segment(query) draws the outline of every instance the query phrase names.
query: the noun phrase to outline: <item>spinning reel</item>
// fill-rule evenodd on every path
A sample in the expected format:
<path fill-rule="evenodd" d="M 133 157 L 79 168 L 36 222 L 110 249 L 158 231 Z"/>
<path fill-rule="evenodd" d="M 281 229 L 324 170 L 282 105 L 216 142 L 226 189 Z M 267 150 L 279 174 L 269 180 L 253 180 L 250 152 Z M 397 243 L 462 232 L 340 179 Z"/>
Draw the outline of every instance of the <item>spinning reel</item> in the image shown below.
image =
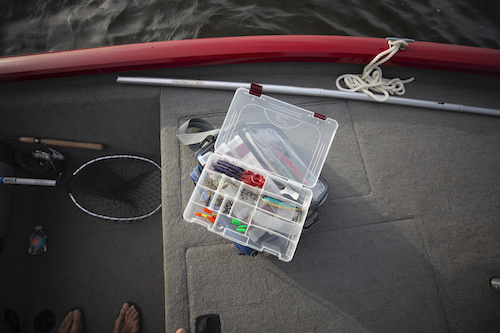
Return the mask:
<path fill-rule="evenodd" d="M 39 143 L 42 147 L 39 149 L 35 149 L 31 154 L 21 153 L 17 153 L 15 157 L 16 163 L 24 170 L 32 174 L 41 175 L 55 174 L 57 175 L 63 171 L 63 161 L 65 160 L 65 156 L 56 150 L 43 143 Z"/>

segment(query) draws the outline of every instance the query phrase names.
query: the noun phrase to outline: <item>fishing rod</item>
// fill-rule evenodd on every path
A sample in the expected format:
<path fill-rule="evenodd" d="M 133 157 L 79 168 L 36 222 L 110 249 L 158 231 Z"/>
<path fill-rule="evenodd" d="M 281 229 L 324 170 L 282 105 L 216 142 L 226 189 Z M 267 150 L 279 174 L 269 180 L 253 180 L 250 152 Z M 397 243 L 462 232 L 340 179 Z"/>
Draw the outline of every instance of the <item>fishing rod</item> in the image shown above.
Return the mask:
<path fill-rule="evenodd" d="M 48 145 L 57 146 L 77 148 L 97 150 L 104 150 L 104 144 L 71 141 L 54 139 L 45 139 L 30 137 L 12 137 L 0 136 L 0 139 L 14 140 L 26 143 L 35 143 L 39 144 L 40 143 Z"/>
<path fill-rule="evenodd" d="M 195 80 L 164 78 L 137 77 L 118 77 L 116 82 L 124 84 L 139 84 L 144 85 L 167 86 L 197 88 L 228 90 L 235 90 L 241 87 L 250 89 L 251 83 L 232 82 L 220 81 Z M 262 86 L 264 93 L 271 93 L 335 98 L 362 101 L 375 102 L 379 102 L 364 94 L 325 89 L 266 84 L 258 84 Z M 382 103 L 441 110 L 446 111 L 469 113 L 479 114 L 493 116 L 500 116 L 500 110 L 494 109 L 431 101 L 391 96 Z"/>

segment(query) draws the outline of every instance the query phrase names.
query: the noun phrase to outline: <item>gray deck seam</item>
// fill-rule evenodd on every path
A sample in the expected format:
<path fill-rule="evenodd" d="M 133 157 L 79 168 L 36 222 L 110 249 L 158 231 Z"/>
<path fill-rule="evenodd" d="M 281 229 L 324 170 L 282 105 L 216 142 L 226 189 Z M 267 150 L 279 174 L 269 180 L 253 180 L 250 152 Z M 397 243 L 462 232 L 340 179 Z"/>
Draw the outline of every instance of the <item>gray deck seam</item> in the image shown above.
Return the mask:
<path fill-rule="evenodd" d="M 362 227 L 381 225 L 382 224 L 396 222 L 402 222 L 415 220 L 415 216 L 413 216 L 409 218 L 405 218 L 386 220 L 370 223 L 345 227 L 336 228 L 328 229 L 323 229 L 316 231 L 303 231 L 303 235 L 305 233 L 310 234 L 323 233 L 326 231 L 337 231 L 350 229 L 354 229 Z"/>
<path fill-rule="evenodd" d="M 436 270 L 434 266 L 431 261 L 428 250 L 427 242 L 422 229 L 422 223 L 419 222 L 421 221 L 417 221 L 418 230 L 419 230 L 421 238 L 422 238 L 423 246 L 425 251 L 425 255 L 426 259 L 429 264 L 435 289 L 439 300 L 439 304 L 441 309 L 444 320 L 445 320 L 448 332 L 451 332 L 450 327 L 450 325 L 448 317 L 446 314 L 442 298 L 440 294 L 440 292 L 438 284 L 436 278 Z"/>
<path fill-rule="evenodd" d="M 366 169 L 365 159 L 364 161 L 363 153 L 359 139 L 358 133 L 354 124 L 353 114 L 351 113 L 351 109 L 349 101 L 346 101 L 347 111 L 349 113 L 349 117 L 351 121 L 350 125 L 353 131 L 356 141 L 358 147 L 359 155 L 361 159 L 363 168 L 363 172 L 365 177 L 368 184 L 369 190 L 367 194 L 364 195 L 366 196 L 370 196 L 373 192 L 372 185 Z"/>
<path fill-rule="evenodd" d="M 191 310 L 190 306 L 191 302 L 191 297 L 189 281 L 188 267 L 187 266 L 188 262 L 187 253 L 190 247 L 188 247 L 184 249 L 184 264 L 186 268 L 186 274 L 184 274 L 183 279 L 184 284 L 185 282 L 187 295 L 188 302 L 187 307 L 187 318 L 190 318 L 189 319 L 188 327 L 184 328 L 189 332 L 192 330 L 190 329 L 191 323 Z"/>

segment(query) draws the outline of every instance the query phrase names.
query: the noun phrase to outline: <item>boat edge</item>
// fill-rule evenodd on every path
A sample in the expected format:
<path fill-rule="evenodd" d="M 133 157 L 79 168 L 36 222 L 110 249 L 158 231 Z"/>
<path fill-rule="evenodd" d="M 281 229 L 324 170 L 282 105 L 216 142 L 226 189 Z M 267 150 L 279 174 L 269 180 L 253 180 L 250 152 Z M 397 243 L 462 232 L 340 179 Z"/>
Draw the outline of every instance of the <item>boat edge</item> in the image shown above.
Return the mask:
<path fill-rule="evenodd" d="M 223 37 L 153 42 L 121 45 L 5 57 L 0 58 L 0 82 L 9 82 L 83 75 L 178 67 L 265 62 L 320 62 L 366 64 L 378 53 L 388 48 L 386 38 L 310 35 L 272 35 L 264 36 Z M 500 76 L 500 50 L 466 46 L 416 41 L 407 46 L 405 50 L 399 52 L 384 65 L 404 67 L 451 71 Z"/>

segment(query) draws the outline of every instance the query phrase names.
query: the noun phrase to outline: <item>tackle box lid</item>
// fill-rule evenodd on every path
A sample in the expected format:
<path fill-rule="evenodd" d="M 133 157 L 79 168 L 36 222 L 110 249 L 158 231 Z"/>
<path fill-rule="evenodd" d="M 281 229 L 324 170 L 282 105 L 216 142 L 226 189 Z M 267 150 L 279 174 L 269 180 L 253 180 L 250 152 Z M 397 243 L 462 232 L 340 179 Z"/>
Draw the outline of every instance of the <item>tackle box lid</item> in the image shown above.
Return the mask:
<path fill-rule="evenodd" d="M 219 134 L 215 143 L 215 151 L 223 155 L 227 155 L 272 173 L 286 178 L 309 187 L 314 187 L 319 177 L 339 124 L 335 120 L 322 115 L 293 105 L 263 94 L 254 89 L 254 84 L 250 90 L 241 87 L 236 91 Z"/>

